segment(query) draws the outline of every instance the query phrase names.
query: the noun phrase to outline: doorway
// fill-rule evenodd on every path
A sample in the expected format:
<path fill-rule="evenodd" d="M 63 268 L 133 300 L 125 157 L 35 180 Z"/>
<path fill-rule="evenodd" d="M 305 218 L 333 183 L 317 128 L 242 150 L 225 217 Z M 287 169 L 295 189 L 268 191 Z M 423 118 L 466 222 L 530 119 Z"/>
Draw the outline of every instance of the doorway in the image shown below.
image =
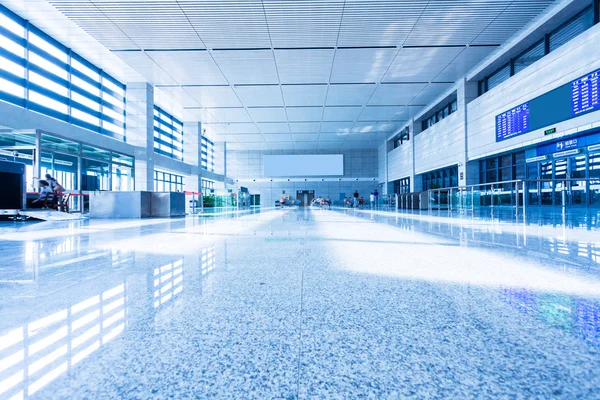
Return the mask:
<path fill-rule="evenodd" d="M 298 190 L 297 192 L 297 196 L 296 198 L 302 203 L 299 205 L 305 207 L 310 206 L 314 197 L 314 190 Z"/>

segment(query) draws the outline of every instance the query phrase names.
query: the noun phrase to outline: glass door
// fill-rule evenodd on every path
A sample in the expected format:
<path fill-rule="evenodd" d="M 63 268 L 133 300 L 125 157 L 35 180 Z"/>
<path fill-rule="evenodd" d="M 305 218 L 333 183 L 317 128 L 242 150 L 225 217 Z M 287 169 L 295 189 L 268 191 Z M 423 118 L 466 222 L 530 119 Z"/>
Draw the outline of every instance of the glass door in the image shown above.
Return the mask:
<path fill-rule="evenodd" d="M 540 189 L 541 205 L 553 205 L 553 185 L 551 180 L 553 177 L 553 161 L 545 161 L 540 163 Z"/>
<path fill-rule="evenodd" d="M 564 159 L 556 159 L 554 162 L 554 179 L 556 180 L 555 184 L 554 193 L 554 205 L 559 206 L 568 206 L 568 183 L 566 180 L 568 177 L 568 159 Z"/>
<path fill-rule="evenodd" d="M 570 166 L 569 175 L 572 180 L 569 187 L 570 197 L 570 204 L 574 206 L 587 206 L 587 194 L 589 190 L 587 186 L 587 181 L 585 181 L 587 168 L 586 165 L 586 155 L 580 155 L 571 157 L 570 158 Z"/>

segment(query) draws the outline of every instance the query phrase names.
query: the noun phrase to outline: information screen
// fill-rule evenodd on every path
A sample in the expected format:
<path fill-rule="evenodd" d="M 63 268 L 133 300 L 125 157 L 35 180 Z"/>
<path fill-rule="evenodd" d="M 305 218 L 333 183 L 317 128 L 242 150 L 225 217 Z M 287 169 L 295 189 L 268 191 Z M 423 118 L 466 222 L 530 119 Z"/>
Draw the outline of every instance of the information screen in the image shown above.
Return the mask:
<path fill-rule="evenodd" d="M 320 176 L 340 176 L 344 174 L 344 163 L 342 154 L 321 154 L 317 155 L 264 155 L 264 177 L 297 177 Z"/>
<path fill-rule="evenodd" d="M 583 114 L 600 110 L 599 95 L 599 87 L 600 69 L 570 82 L 501 114 L 496 116 L 496 138 L 497 142 L 539 129 L 551 127 L 555 124 L 577 117 Z"/>
<path fill-rule="evenodd" d="M 530 130 L 529 115 L 530 111 L 528 102 L 501 114 L 496 117 L 496 141 L 501 141 L 527 132 Z"/>
<path fill-rule="evenodd" d="M 572 115 L 576 116 L 580 114 L 600 108 L 599 93 L 599 79 L 600 71 L 596 71 L 571 83 L 573 104 L 572 111 Z"/>

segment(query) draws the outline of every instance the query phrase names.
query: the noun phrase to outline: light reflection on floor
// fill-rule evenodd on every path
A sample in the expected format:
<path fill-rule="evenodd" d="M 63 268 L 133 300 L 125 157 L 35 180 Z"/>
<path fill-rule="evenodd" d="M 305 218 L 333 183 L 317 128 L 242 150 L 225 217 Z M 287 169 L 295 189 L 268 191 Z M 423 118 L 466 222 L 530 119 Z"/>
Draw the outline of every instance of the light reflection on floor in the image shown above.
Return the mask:
<path fill-rule="evenodd" d="M 362 397 L 385 398 L 598 398 L 600 394 L 600 308 L 599 233 L 588 224 L 583 228 L 559 226 L 553 221 L 534 225 L 499 219 L 448 218 L 430 214 L 421 216 L 369 211 L 279 210 L 199 219 L 82 222 L 35 225 L 0 225 L 0 254 L 5 261 L 0 269 L 0 398 L 357 398 Z"/>

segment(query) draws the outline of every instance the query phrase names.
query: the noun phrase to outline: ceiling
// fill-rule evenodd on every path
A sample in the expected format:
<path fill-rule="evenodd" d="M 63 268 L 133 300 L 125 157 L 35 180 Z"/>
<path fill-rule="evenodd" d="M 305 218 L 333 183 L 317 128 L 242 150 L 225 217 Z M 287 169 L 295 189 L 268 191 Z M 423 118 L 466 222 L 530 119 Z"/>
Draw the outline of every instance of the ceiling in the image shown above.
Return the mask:
<path fill-rule="evenodd" d="M 186 121 L 202 121 L 205 128 L 220 140 L 227 141 L 229 149 L 304 149 L 374 148 L 448 88 L 459 78 L 552 4 L 555 0 L 277 0 L 122 0 L 47 0 L 50 4 L 138 73 L 183 107 L 182 118 Z"/>

